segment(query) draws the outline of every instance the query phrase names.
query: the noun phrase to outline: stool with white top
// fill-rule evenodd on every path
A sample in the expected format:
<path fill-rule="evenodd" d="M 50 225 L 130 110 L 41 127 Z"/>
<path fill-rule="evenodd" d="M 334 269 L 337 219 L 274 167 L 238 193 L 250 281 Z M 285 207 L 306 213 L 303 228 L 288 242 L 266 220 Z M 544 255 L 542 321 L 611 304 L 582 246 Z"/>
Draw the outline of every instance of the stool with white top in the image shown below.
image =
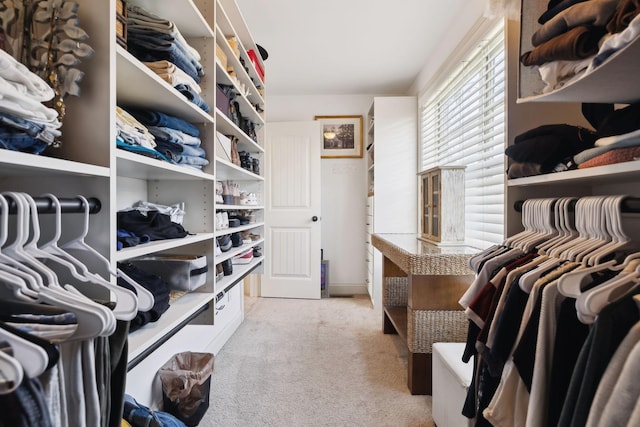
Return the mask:
<path fill-rule="evenodd" d="M 464 363 L 462 359 L 465 343 L 438 342 L 433 344 L 432 371 L 433 386 L 432 395 L 432 414 L 434 422 L 438 427 L 469 427 L 473 425 L 473 420 L 469 419 L 462 415 L 462 410 L 472 378 L 473 368 L 473 362 Z"/>

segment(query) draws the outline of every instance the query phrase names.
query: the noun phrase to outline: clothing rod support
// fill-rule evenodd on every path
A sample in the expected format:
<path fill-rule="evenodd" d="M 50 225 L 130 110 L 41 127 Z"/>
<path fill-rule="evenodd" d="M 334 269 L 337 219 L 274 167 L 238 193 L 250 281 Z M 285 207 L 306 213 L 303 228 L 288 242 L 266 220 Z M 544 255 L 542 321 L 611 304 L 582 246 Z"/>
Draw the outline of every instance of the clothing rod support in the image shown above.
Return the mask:
<path fill-rule="evenodd" d="M 626 197 L 621 203 L 621 212 L 626 213 L 640 213 L 640 198 L 636 197 Z M 522 208 L 524 201 L 520 200 L 515 202 L 514 203 L 514 209 L 518 212 L 522 212 Z M 570 211 L 573 211 L 575 204 L 575 200 L 569 207 Z"/>
<path fill-rule="evenodd" d="M 77 198 L 59 198 L 60 207 L 62 213 L 83 213 L 85 209 L 84 205 L 81 199 Z M 33 197 L 37 207 L 38 213 L 47 214 L 55 213 L 56 212 L 54 203 L 49 197 Z M 99 199 L 91 197 L 93 198 L 87 198 L 89 203 L 89 213 L 94 214 L 100 212 L 101 208 L 101 203 Z M 7 201 L 9 205 L 9 213 L 14 215 L 17 211 L 16 201 L 7 197 Z"/>

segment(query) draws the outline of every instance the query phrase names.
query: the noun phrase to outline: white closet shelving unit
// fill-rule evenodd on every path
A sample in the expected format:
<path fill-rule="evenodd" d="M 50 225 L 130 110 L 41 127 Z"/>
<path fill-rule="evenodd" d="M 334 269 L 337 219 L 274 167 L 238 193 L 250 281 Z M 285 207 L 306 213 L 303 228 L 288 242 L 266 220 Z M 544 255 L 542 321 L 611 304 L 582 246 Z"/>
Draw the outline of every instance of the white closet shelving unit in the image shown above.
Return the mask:
<path fill-rule="evenodd" d="M 217 108 L 214 113 L 218 132 L 235 137 L 238 141 L 238 152 L 246 151 L 259 162 L 259 173 L 244 169 L 225 160 L 220 156 L 216 156 L 216 177 L 218 181 L 230 180 L 237 184 L 242 191 L 256 194 L 257 205 L 229 205 L 216 203 L 215 210 L 222 212 L 239 212 L 244 215 L 250 213 L 255 217 L 255 221 L 238 227 L 216 230 L 215 237 L 236 232 L 248 231 L 259 238 L 222 254 L 216 261 L 221 262 L 247 250 L 251 247 L 264 248 L 264 210 L 263 199 L 265 187 L 264 173 L 265 167 L 265 116 L 264 83 L 255 69 L 247 53 L 250 49 L 257 53 L 258 49 L 234 0 L 218 0 L 215 29 L 217 44 L 227 58 L 227 68 L 232 67 L 237 80 L 232 78 L 228 71 L 222 67 L 220 61 L 216 61 L 216 83 L 233 86 L 239 94 L 235 99 L 238 103 L 240 114 L 254 123 L 256 130 L 256 140 L 250 137 Z M 263 256 L 258 256 L 247 265 L 239 264 L 233 265 L 233 276 L 227 276 L 216 282 L 216 294 L 225 289 L 239 277 L 245 277 L 249 272 L 263 273 Z M 236 56 L 227 40 L 234 36 L 240 52 L 240 57 Z M 245 92 L 238 84 L 244 85 Z"/>
<path fill-rule="evenodd" d="M 190 45 L 199 51 L 205 74 L 200 84 L 203 97 L 212 110 L 209 114 L 191 103 L 116 42 L 116 0 L 79 0 L 80 26 L 89 33 L 88 42 L 96 52 L 81 65 L 85 75 L 81 83 L 81 97 L 68 99 L 61 147 L 39 156 L 0 150 L 0 191 L 24 191 L 36 196 L 48 192 L 68 198 L 79 194 L 100 199 L 101 211 L 90 216 L 90 231 L 85 240 L 111 261 L 112 266 L 143 255 L 163 253 L 207 255 L 208 269 L 206 285 L 171 300 L 169 310 L 156 322 L 150 323 L 129 335 L 127 391 L 143 404 L 158 408 L 161 401 L 161 389 L 156 376 L 157 369 L 176 353 L 183 351 L 205 351 L 217 353 L 243 320 L 243 277 L 261 271 L 262 257 L 254 258 L 250 265 L 234 265 L 233 274 L 216 281 L 216 264 L 250 247 L 264 245 L 263 238 L 215 257 L 215 240 L 217 236 L 245 229 L 264 236 L 263 206 L 239 206 L 215 205 L 216 180 L 234 180 L 242 190 L 256 193 L 259 204 L 264 193 L 264 178 L 221 159 L 215 153 L 215 130 L 239 138 L 239 148 L 260 159 L 260 168 L 264 169 L 264 87 L 246 52 L 249 48 L 258 51 L 235 0 L 128 0 L 128 2 L 174 22 Z M 189 169 L 122 150 L 116 148 L 116 106 L 141 108 L 160 111 L 179 117 L 197 126 L 201 133 L 202 146 L 210 163 L 201 171 Z M 116 212 L 139 200 L 168 205 L 184 202 L 186 212 L 183 225 L 191 234 L 185 238 L 151 242 L 118 251 L 116 247 Z M 250 94 L 240 97 L 240 113 L 255 123 L 257 138 L 252 139 L 215 107 L 216 83 L 231 84 L 231 78 L 215 61 L 215 41 L 224 48 L 240 82 L 249 88 Z M 217 210 L 235 210 L 251 209 L 257 220 L 250 225 L 226 230 L 215 230 L 215 214 Z M 77 214 L 64 214 L 63 219 L 63 236 L 75 237 L 81 232 Z M 233 57 L 226 41 L 227 36 L 236 36 L 247 71 Z M 89 265 L 90 269 L 101 273 L 100 266 Z"/>
<path fill-rule="evenodd" d="M 510 25 L 508 43 L 515 43 L 519 46 L 510 50 L 509 75 L 520 78 L 510 78 L 510 93 L 518 94 L 518 99 L 509 99 L 508 141 L 512 141 L 515 136 L 538 125 L 553 123 L 564 123 L 590 126 L 582 115 L 580 110 L 582 102 L 594 102 L 618 104 L 640 102 L 640 88 L 635 81 L 640 62 L 638 51 L 640 44 L 638 39 L 612 56 L 593 72 L 557 90 L 547 93 L 542 93 L 543 84 L 535 67 L 523 67 L 516 56 L 531 49 L 531 35 L 538 27 L 537 18 L 547 9 L 547 1 L 522 1 L 522 21 L 519 30 L 516 25 Z M 527 198 L 619 194 L 638 196 L 637 182 L 640 177 L 640 161 L 632 161 L 624 163 L 507 180 L 506 233 L 512 235 L 522 230 L 521 215 L 513 208 L 516 202 Z M 630 221 L 626 229 L 635 234 L 638 227 Z"/>
<path fill-rule="evenodd" d="M 417 98 L 409 96 L 404 97 L 375 97 L 367 115 L 368 137 L 367 150 L 367 182 L 368 186 L 366 224 L 366 261 L 368 269 L 367 287 L 374 307 L 382 307 L 382 255 L 371 244 L 371 233 L 417 233 L 417 167 L 415 158 L 417 150 Z"/>

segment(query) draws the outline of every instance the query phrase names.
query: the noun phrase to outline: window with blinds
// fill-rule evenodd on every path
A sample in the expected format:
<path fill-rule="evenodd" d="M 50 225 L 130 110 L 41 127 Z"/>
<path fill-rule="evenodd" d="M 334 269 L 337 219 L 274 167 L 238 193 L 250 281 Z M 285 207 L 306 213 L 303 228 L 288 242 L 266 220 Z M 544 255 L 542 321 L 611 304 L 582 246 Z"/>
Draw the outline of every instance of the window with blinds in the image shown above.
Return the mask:
<path fill-rule="evenodd" d="M 431 97 L 421 104 L 420 118 L 421 134 L 421 171 L 437 166 L 465 165 L 465 241 L 468 245 L 484 248 L 503 240 L 504 168 L 505 108 L 505 73 L 504 24 L 491 31 L 448 78 Z"/>

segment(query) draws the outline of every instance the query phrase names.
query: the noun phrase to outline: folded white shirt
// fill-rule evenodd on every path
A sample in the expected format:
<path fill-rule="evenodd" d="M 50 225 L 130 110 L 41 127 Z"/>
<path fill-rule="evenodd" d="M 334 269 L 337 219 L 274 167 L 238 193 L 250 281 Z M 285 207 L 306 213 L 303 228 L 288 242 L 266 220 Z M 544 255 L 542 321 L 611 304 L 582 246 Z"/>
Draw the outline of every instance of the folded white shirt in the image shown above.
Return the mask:
<path fill-rule="evenodd" d="M 3 50 L 0 50 L 0 76 L 6 80 L 12 82 L 22 85 L 26 94 L 32 98 L 41 102 L 51 100 L 55 94 L 53 90 L 44 80 L 34 73 L 29 70 L 26 66 L 18 61 L 9 54 Z"/>

